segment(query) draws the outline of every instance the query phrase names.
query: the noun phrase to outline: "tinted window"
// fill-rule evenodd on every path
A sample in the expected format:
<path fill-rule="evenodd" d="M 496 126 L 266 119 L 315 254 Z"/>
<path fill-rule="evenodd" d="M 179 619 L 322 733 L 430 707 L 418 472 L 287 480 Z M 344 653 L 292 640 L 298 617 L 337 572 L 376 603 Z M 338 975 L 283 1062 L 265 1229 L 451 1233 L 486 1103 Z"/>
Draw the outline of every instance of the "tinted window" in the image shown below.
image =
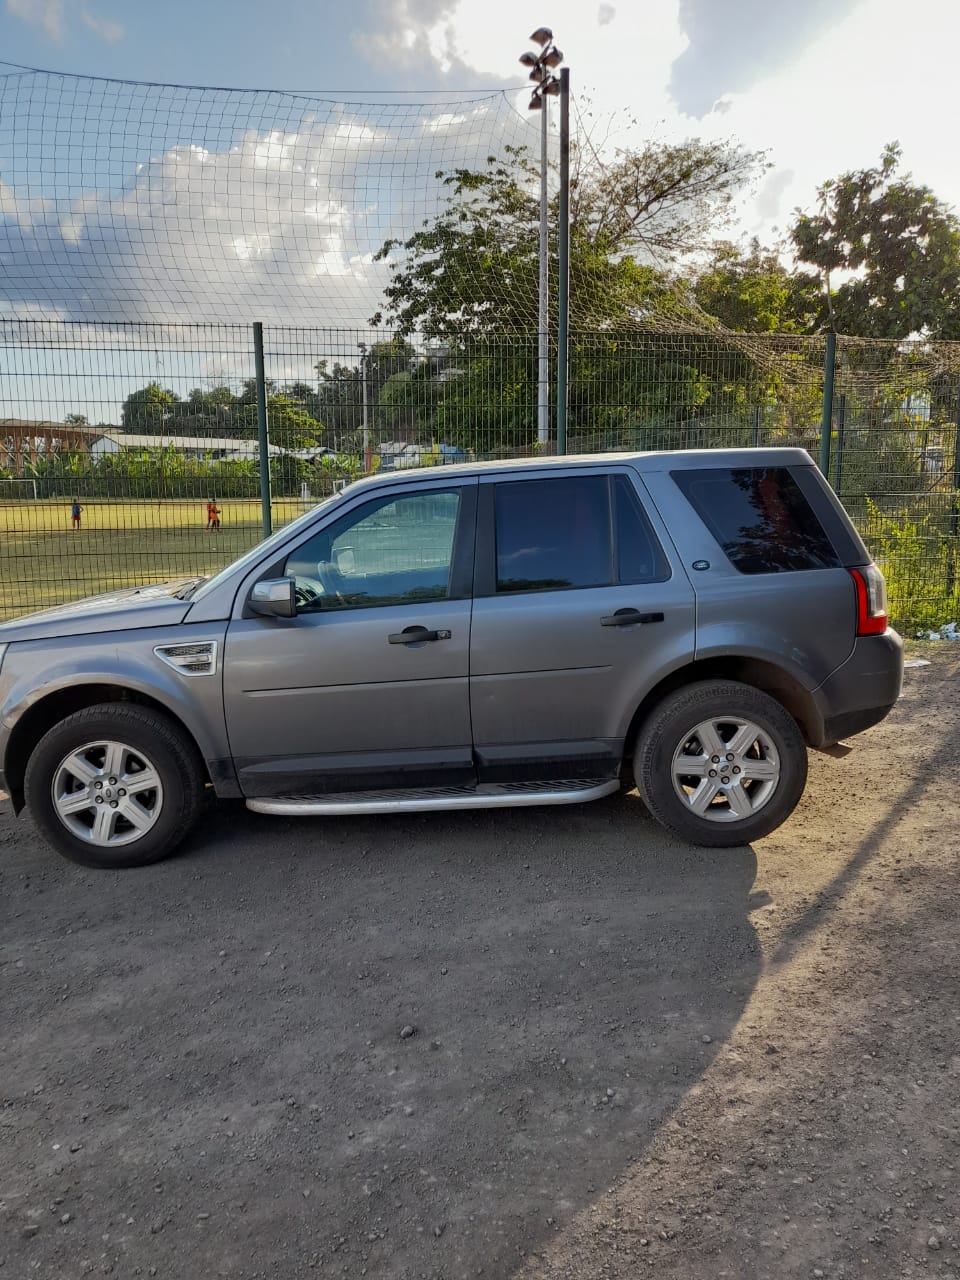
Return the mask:
<path fill-rule="evenodd" d="M 495 488 L 497 588 L 499 592 L 544 590 L 609 585 L 612 581 L 609 492 L 606 476 L 582 476 L 498 484 Z"/>
<path fill-rule="evenodd" d="M 614 480 L 615 519 L 618 581 L 622 583 L 637 583 L 666 580 L 671 575 L 667 560 L 643 510 L 637 491 L 625 476 L 619 475 Z"/>
<path fill-rule="evenodd" d="M 784 468 L 708 469 L 672 472 L 673 478 L 736 568 L 744 574 L 766 573 L 834 567 L 840 564 L 838 556 L 812 508 L 788 470 Z"/>
<path fill-rule="evenodd" d="M 431 491 L 375 501 L 345 516 L 309 540 L 288 558 L 283 573 L 297 579 L 298 608 L 300 612 L 334 608 L 357 608 L 447 599 L 459 503 L 459 491 Z"/>

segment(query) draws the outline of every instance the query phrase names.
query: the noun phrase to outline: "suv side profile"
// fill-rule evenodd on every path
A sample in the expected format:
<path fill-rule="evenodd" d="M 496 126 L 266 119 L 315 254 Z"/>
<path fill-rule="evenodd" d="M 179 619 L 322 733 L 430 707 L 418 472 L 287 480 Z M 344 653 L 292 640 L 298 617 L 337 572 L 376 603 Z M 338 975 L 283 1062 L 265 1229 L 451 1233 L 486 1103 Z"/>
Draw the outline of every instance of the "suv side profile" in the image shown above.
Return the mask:
<path fill-rule="evenodd" d="M 576 803 L 607 796 L 632 778 L 652 815 L 682 839 L 713 847 L 741 845 L 769 834 L 791 814 L 805 789 L 808 747 L 821 748 L 879 722 L 900 695 L 902 640 L 887 626 L 884 581 L 838 501 L 804 450 L 780 448 L 597 455 L 400 471 L 358 482 L 282 529 L 214 577 L 125 590 L 33 614 L 0 627 L 0 782 L 65 857 L 97 868 L 143 865 L 168 855 L 190 830 L 207 787 L 264 814 L 319 815 Z"/>

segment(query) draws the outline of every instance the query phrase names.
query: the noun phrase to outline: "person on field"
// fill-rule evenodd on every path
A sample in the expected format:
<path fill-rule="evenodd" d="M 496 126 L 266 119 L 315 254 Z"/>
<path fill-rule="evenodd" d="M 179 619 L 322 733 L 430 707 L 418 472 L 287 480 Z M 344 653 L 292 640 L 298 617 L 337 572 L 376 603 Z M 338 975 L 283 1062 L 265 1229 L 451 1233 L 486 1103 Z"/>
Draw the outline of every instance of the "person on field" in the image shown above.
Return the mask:
<path fill-rule="evenodd" d="M 71 507 L 71 521 L 73 530 L 78 531 L 81 526 L 81 514 L 83 509 L 78 498 L 74 497 Z"/>
<path fill-rule="evenodd" d="M 215 500 L 211 498 L 207 503 L 207 532 L 216 531 L 220 530 L 220 510 Z"/>

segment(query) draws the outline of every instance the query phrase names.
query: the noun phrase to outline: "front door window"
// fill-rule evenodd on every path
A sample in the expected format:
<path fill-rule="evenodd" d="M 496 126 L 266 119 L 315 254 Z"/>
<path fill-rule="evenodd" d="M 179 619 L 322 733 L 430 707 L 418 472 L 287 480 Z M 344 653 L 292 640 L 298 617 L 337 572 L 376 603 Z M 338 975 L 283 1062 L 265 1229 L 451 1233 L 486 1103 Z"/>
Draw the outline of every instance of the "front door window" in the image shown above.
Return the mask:
<path fill-rule="evenodd" d="M 459 490 L 438 490 L 381 498 L 341 518 L 306 542 L 288 558 L 283 572 L 296 579 L 298 612 L 423 603 L 448 599 L 460 497 Z"/>

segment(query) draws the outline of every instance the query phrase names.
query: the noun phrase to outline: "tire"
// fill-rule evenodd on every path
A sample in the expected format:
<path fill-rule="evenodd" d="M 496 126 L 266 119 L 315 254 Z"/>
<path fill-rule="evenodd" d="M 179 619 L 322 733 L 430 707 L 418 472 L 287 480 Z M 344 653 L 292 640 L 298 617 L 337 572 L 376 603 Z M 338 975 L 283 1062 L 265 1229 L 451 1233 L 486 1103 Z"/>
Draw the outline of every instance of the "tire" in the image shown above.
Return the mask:
<path fill-rule="evenodd" d="M 667 696 L 651 713 L 640 733 L 634 759 L 634 772 L 640 794 L 650 812 L 662 825 L 689 842 L 706 847 L 731 847 L 746 844 L 771 833 L 790 816 L 803 794 L 807 775 L 807 751 L 800 729 L 791 715 L 773 697 L 748 685 L 726 680 L 711 680 L 688 685 Z"/>
<path fill-rule="evenodd" d="M 204 786 L 204 767 L 194 744 L 177 725 L 161 713 L 133 704 L 111 703 L 89 707 L 65 718 L 43 737 L 29 758 L 25 778 L 25 801 L 30 814 L 51 845 L 65 858 L 90 868 L 116 868 L 143 866 L 166 858 L 185 837 L 198 817 Z"/>

